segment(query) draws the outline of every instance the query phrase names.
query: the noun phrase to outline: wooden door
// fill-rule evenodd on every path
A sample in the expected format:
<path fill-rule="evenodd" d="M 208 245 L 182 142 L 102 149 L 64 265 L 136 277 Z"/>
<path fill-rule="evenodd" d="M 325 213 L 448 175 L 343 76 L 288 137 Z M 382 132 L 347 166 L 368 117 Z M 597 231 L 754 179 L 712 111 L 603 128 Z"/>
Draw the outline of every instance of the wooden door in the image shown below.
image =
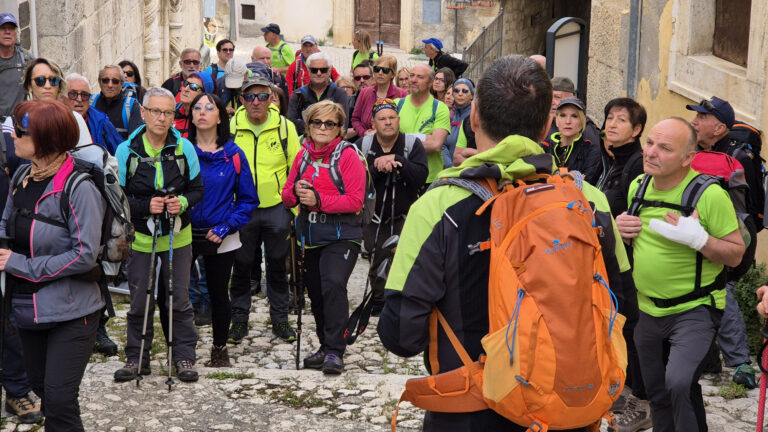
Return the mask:
<path fill-rule="evenodd" d="M 378 40 L 383 41 L 385 44 L 399 47 L 400 31 L 400 0 L 355 0 L 355 30 L 366 30 L 371 36 L 373 44 Z"/>

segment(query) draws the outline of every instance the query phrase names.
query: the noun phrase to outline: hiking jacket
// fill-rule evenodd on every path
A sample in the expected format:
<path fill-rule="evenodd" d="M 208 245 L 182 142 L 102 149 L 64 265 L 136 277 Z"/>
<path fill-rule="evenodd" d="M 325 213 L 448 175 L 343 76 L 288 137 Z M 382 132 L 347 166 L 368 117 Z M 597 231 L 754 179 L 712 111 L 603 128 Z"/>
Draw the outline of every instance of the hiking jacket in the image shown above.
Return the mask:
<path fill-rule="evenodd" d="M 611 211 L 614 218 L 628 209 L 628 192 L 631 181 L 644 172 L 643 168 L 642 149 L 641 143 L 637 140 L 635 142 L 626 144 L 619 147 L 611 148 L 614 157 L 610 157 L 601 145 L 601 150 L 604 172 L 597 186 L 606 196 L 610 205 Z"/>
<path fill-rule="evenodd" d="M 105 114 L 106 114 L 123 139 L 124 141 L 134 131 L 140 126 L 144 124 L 140 110 L 140 101 L 136 100 L 131 106 L 128 124 L 124 124 L 123 117 L 124 113 L 125 97 L 120 95 L 108 103 L 107 98 L 101 93 L 95 96 L 96 100 L 93 107 Z"/>
<path fill-rule="evenodd" d="M 288 105 L 287 118 L 295 124 L 297 133 L 300 135 L 305 135 L 305 125 L 303 117 L 304 110 L 315 103 L 328 99 L 341 105 L 345 113 L 348 113 L 349 97 L 346 92 L 335 84 L 331 83 L 318 98 L 315 93 L 311 88 L 309 84 L 300 88 L 290 97 L 290 101 Z M 348 116 L 345 121 L 344 128 L 346 130 L 349 120 Z"/>
<path fill-rule="evenodd" d="M 582 173 L 586 181 L 593 185 L 596 185 L 602 173 L 602 159 L 599 146 L 601 142 L 594 143 L 580 134 L 571 145 L 572 149 L 564 149 L 565 157 L 554 157 L 558 167 L 564 167 L 571 171 L 578 171 Z M 546 152 L 554 156 L 558 150 L 560 139 L 560 132 L 556 132 L 547 139 L 549 145 Z"/>
<path fill-rule="evenodd" d="M 168 79 L 160 86 L 168 90 L 175 96 L 177 96 L 181 89 L 184 78 L 181 72 L 179 72 Z"/>
<path fill-rule="evenodd" d="M 200 174 L 203 187 L 203 195 L 201 200 L 191 208 L 190 213 L 192 226 L 196 228 L 210 228 L 225 225 L 229 230 L 217 230 L 221 232 L 234 233 L 250 220 L 253 210 L 258 206 L 259 202 L 250 169 L 245 154 L 233 141 L 229 140 L 215 153 L 206 152 L 195 146 L 200 166 Z M 239 153 L 240 165 L 240 174 L 237 173 L 232 157 Z"/>
<path fill-rule="evenodd" d="M 36 205 L 38 214 L 66 224 L 67 228 L 33 219 L 29 240 L 16 238 L 16 241 L 29 241 L 31 254 L 29 258 L 19 253 L 12 253 L 4 269 L 11 275 L 36 283 L 46 283 L 41 289 L 32 295 L 32 306 L 36 323 L 41 324 L 67 321 L 88 315 L 104 307 L 105 303 L 97 283 L 71 277 L 91 271 L 96 265 L 100 247 L 102 223 L 106 207 L 100 193 L 92 182 L 84 181 L 73 190 L 69 198 L 71 212 L 67 215 L 62 215 L 60 196 L 68 176 L 73 172 L 74 164 L 72 157 L 68 156 L 61 169 L 49 183 Z M 7 225 L 13 209 L 13 194 L 9 194 L 0 226 L 0 234 L 7 235 Z M 14 299 L 13 309 L 23 306 Z M 20 171 L 14 174 L 13 185 L 16 181 Z"/>
<path fill-rule="evenodd" d="M 280 114 L 275 105 L 270 105 L 268 122 L 257 136 L 254 126 L 248 119 L 245 107 L 240 107 L 230 121 L 230 130 L 238 147 L 243 150 L 257 189 L 257 194 L 259 201 L 259 208 L 268 208 L 282 203 L 281 194 L 290 168 L 301 148 L 294 124 Z"/>
<path fill-rule="evenodd" d="M 287 97 L 290 97 L 296 89 L 308 85 L 310 82 L 310 75 L 306 63 L 306 58 L 300 53 L 295 57 L 295 61 L 289 66 L 285 76 L 285 80 L 288 91 Z M 331 67 L 330 76 L 332 82 L 335 82 L 340 76 L 335 67 Z"/>
<path fill-rule="evenodd" d="M 352 114 L 350 123 L 360 137 L 363 137 L 368 129 L 372 129 L 372 117 L 373 119 L 372 109 L 375 103 L 378 99 L 376 85 L 361 90 L 358 94 Z M 407 91 L 398 87 L 392 82 L 387 91 L 386 98 L 394 99 L 403 98 L 409 95 Z"/>
<path fill-rule="evenodd" d="M 110 154 L 114 155 L 117 148 L 123 139 L 109 119 L 107 115 L 98 110 L 93 107 L 89 107 L 87 111 L 87 116 L 86 120 L 93 142 L 98 144 L 107 149 Z"/>
<path fill-rule="evenodd" d="M 27 62 L 35 58 L 30 52 L 24 49 L 18 43 L 14 45 L 14 52 L 11 58 L 5 59 L 8 63 L 2 68 L 0 68 L 0 74 L 6 74 L 3 76 L 12 76 L 11 80 L 16 80 L 17 84 L 10 88 L 4 88 L 3 91 L 5 95 L 4 101 L 0 107 L 0 117 L 12 116 L 15 106 L 25 100 L 26 91 L 22 83 Z"/>
<path fill-rule="evenodd" d="M 152 234 L 147 225 L 147 221 L 150 217 L 149 203 L 159 189 L 174 187 L 182 203 L 180 215 L 181 225 L 177 229 L 183 229 L 190 224 L 189 208 L 195 205 L 202 199 L 203 191 L 199 165 L 194 147 L 186 138 L 182 138 L 175 129 L 170 128 L 164 146 L 161 151 L 161 157 L 167 158 L 161 162 L 141 162 L 140 159 L 149 157 L 144 148 L 143 138 L 145 126 L 140 126 L 129 138 L 119 146 L 116 155 L 119 167 L 119 180 L 129 200 L 132 221 L 137 235 L 137 241 L 133 244 L 136 249 L 140 233 L 148 236 Z M 162 234 L 166 238 L 169 228 L 169 220 L 161 217 Z M 156 164 L 161 164 L 161 172 L 157 173 Z M 186 245 L 182 243 L 176 243 L 177 248 Z"/>
<path fill-rule="evenodd" d="M 429 66 L 433 68 L 436 71 L 443 67 L 447 67 L 451 69 L 455 74 L 456 78 L 460 78 L 463 73 L 469 65 L 465 62 L 441 51 L 438 52 L 434 59 L 429 59 Z"/>
<path fill-rule="evenodd" d="M 318 202 L 315 207 L 309 208 L 301 206 L 297 220 L 296 229 L 298 237 L 305 239 L 307 246 L 321 246 L 340 240 L 347 240 L 359 242 L 362 240 L 362 218 L 360 214 L 363 207 L 366 184 L 366 169 L 354 146 L 347 147 L 342 151 L 337 167 L 346 192 L 342 195 L 332 180 L 329 165 L 330 159 L 334 150 L 342 141 L 340 137 L 317 151 L 309 140 L 295 159 L 290 174 L 282 192 L 282 201 L 288 207 L 293 208 L 299 203 L 294 188 L 295 183 L 301 179 L 309 181 L 315 191 Z M 302 159 L 307 151 L 311 159 L 325 165 L 316 170 L 311 164 L 303 173 L 299 172 Z M 325 222 L 319 216 L 317 224 L 307 220 L 309 212 L 315 212 L 327 217 Z"/>
<path fill-rule="evenodd" d="M 468 246 L 488 240 L 491 211 L 478 215 L 474 213 L 484 201 L 464 188 L 450 185 L 437 187 L 427 192 L 413 204 L 404 225 L 386 285 L 386 301 L 377 328 L 382 344 L 397 356 L 410 357 L 424 352 L 429 344 L 429 318 L 434 306 L 438 307 L 472 359 L 477 359 L 482 351 L 481 338 L 488 333 L 488 292 L 490 251 L 471 253 Z M 554 168 L 553 157 L 543 153 L 536 142 L 520 136 L 510 136 L 491 149 L 471 157 L 460 166 L 443 170 L 437 177 L 496 178 L 500 183 L 539 173 L 551 173 Z M 459 431 L 522 430 L 490 409 L 481 412 L 455 414 L 426 412 L 424 431 Z M 463 366 L 445 333 L 440 331 L 437 343 L 441 373 Z M 618 273 L 609 271 L 609 278 L 612 289 L 618 289 Z M 585 183 L 584 193 L 600 193 Z M 603 250 L 607 265 L 612 252 Z M 618 248 L 622 243 L 613 238 L 613 245 Z M 601 239 L 601 247 L 612 246 Z M 607 209 L 607 203 L 601 202 L 600 207 Z M 616 260 L 612 267 L 619 268 Z"/>
<path fill-rule="evenodd" d="M 188 137 L 189 129 L 191 124 L 191 120 L 188 115 L 188 114 L 181 102 L 176 104 L 173 127 L 178 131 L 181 137 L 186 138 Z"/>

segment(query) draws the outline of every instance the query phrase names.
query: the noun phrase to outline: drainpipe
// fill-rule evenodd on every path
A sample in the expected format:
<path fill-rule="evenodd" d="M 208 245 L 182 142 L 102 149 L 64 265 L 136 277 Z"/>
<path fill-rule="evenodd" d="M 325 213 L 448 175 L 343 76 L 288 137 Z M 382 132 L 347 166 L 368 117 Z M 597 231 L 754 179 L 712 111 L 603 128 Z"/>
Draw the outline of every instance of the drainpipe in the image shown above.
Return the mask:
<path fill-rule="evenodd" d="M 627 83 L 626 81 L 627 97 L 635 99 L 637 96 L 637 81 L 638 67 L 639 47 L 641 36 L 642 0 L 631 0 L 630 11 L 629 41 L 627 65 Z"/>
<path fill-rule="evenodd" d="M 239 34 L 236 28 L 237 24 L 237 0 L 230 0 L 230 15 L 229 13 L 230 21 L 230 40 L 237 41 Z"/>
<path fill-rule="evenodd" d="M 30 46 L 32 54 L 36 57 L 39 57 L 38 48 L 37 22 L 36 17 L 36 0 L 28 0 L 29 5 L 30 21 Z"/>

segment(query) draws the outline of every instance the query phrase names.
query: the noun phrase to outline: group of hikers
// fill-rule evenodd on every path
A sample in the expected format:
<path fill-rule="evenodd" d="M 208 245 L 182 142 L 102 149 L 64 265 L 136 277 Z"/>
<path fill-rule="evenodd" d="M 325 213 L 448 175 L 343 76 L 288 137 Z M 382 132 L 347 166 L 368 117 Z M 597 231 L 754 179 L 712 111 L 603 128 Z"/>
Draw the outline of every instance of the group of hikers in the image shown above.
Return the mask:
<path fill-rule="evenodd" d="M 277 23 L 262 28 L 266 45 L 255 47 L 249 63 L 235 56 L 235 43 L 225 39 L 216 44 L 217 62 L 202 70 L 200 51 L 190 47 L 181 52 L 178 71 L 160 87 L 143 88 L 139 68 L 129 60 L 100 68 L 97 94 L 86 76 L 63 72 L 53 59 L 34 58 L 17 44 L 18 23 L 12 14 L 0 13 L 0 115 L 4 115 L 0 176 L 4 210 L 0 226 L 0 271 L 4 273 L 2 365 L 7 410 L 26 423 L 44 421 L 47 431 L 83 430 L 77 392 L 93 349 L 110 356 L 119 351 L 104 327 L 111 313 L 107 279 L 126 278 L 130 293 L 124 365 L 113 373 L 115 382 L 138 381 L 153 371 L 150 365 L 155 301 L 168 349 L 168 383 L 198 381 L 197 326 L 211 324 L 213 339 L 206 367 L 231 367 L 227 344 L 238 344 L 249 334 L 252 296 L 265 286 L 274 339 L 297 343 L 297 365 L 333 376 L 344 372 L 344 352 L 374 315 L 381 344 L 398 356 L 424 355 L 430 378 L 409 381 L 402 398 L 426 409 L 424 431 L 594 430 L 605 415 L 622 432 L 652 427 L 657 431 L 707 431 L 699 376 L 726 366 L 734 368 L 733 382 L 756 388 L 744 322 L 732 287 L 752 264 L 765 198 L 758 132 L 737 121 L 731 104 L 717 96 L 688 107 L 693 119 L 668 118 L 646 129 L 647 111 L 632 98 L 614 98 L 604 108 L 603 127 L 596 127 L 570 78 L 548 76 L 537 57 L 507 56 L 492 62 L 478 82 L 460 77 L 468 65 L 444 52 L 439 38 L 423 40 L 430 63 L 399 69 L 395 57 L 372 51 L 371 36 L 357 31 L 350 77 L 340 75 L 312 35 L 304 36 L 296 53 L 281 39 Z M 315 353 L 300 353 L 301 318 L 306 290 L 320 345 Z M 370 262 L 366 287 L 346 286 L 360 254 Z M 351 315 L 347 289 L 364 289 L 364 301 Z M 768 295 L 757 310 L 766 315 Z M 294 330 L 290 311 L 299 312 Z"/>

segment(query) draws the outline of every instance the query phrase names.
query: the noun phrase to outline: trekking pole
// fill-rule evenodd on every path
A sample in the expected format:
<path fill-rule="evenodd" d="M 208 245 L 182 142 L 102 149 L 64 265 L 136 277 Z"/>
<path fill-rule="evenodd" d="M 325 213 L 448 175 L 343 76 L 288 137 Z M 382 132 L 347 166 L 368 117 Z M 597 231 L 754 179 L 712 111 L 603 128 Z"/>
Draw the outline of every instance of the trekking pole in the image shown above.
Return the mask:
<path fill-rule="evenodd" d="M 170 393 L 174 382 L 172 378 L 173 356 L 173 289 L 173 282 L 174 278 L 173 269 L 173 239 L 176 215 L 170 213 L 166 210 L 165 214 L 169 221 L 169 239 L 168 262 L 169 281 L 168 282 L 168 339 L 167 347 L 168 367 L 168 379 L 165 381 Z M 166 189 L 161 189 L 161 194 L 165 195 L 171 198 L 175 197 L 175 187 L 170 187 Z"/>
<path fill-rule="evenodd" d="M 6 327 L 5 323 L 8 315 L 8 306 L 11 294 L 6 292 L 6 271 L 4 270 L 0 272 L 0 292 L 2 296 L 0 299 L 0 385 L 2 385 L 4 381 L 3 357 L 5 338 L 5 333 Z M 9 249 L 9 243 L 10 237 L 0 236 L 0 249 Z M 2 391 L 0 391 L 0 407 L 2 407 Z M 1 411 L 0 413 L 0 419 L 2 419 Z"/>
<path fill-rule="evenodd" d="M 152 248 L 150 258 L 151 259 L 150 264 L 149 276 L 147 285 L 145 307 L 143 321 L 141 342 L 140 344 L 139 363 L 137 368 L 136 384 L 138 388 L 142 377 L 141 370 L 142 368 L 145 343 L 147 335 L 147 328 L 150 303 L 154 289 L 156 266 L 156 253 L 160 222 L 158 215 L 153 215 L 152 218 L 154 225 L 152 240 Z"/>
<path fill-rule="evenodd" d="M 390 237 L 394 236 L 395 212 L 395 203 L 396 193 L 395 195 L 397 180 L 397 173 L 393 170 L 390 175 L 393 177 L 392 185 L 391 200 L 391 207 L 390 230 Z"/>
<path fill-rule="evenodd" d="M 294 299 L 297 303 L 297 332 L 296 363 L 297 371 L 299 367 L 299 360 L 301 345 L 302 323 L 302 313 L 305 306 L 304 289 L 305 291 L 304 280 L 304 276 L 305 268 L 304 264 L 305 254 L 305 240 L 304 235 L 302 235 L 301 242 L 301 252 L 300 259 L 298 263 L 297 282 L 298 292 Z M 294 236 L 296 235 L 294 225 Z M 295 248 L 295 243 L 293 247 Z"/>
<path fill-rule="evenodd" d="M 764 340 L 757 356 L 758 366 L 761 372 L 760 388 L 759 392 L 756 429 L 757 432 L 763 432 L 764 424 L 764 415 L 766 400 L 766 390 L 768 387 L 768 349 L 765 348 L 768 347 L 768 320 L 764 320 L 764 325 L 761 330 Z"/>
<path fill-rule="evenodd" d="M 300 340 L 302 331 L 301 326 L 301 315 L 303 306 L 299 305 L 302 303 L 299 299 L 299 295 L 301 295 L 303 301 L 303 285 L 300 285 L 298 281 L 297 268 L 299 273 L 301 272 L 300 265 L 297 261 L 296 248 L 297 236 L 295 226 L 295 218 L 292 219 L 290 224 L 291 230 L 290 236 L 291 258 L 291 274 L 292 286 L 294 297 L 294 303 L 297 309 L 297 348 L 295 358 L 296 370 L 299 370 L 300 348 Z"/>

